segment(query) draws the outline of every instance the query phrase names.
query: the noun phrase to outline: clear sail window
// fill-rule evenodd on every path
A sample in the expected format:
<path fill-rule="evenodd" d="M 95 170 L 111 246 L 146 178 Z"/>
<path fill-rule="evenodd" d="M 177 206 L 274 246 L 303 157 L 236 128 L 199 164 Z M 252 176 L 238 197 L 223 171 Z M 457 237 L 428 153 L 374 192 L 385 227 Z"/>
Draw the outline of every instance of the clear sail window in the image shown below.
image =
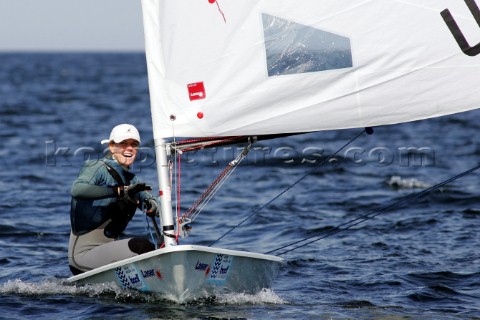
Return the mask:
<path fill-rule="evenodd" d="M 353 66 L 350 39 L 342 36 L 266 14 L 263 14 L 263 21 L 268 74 L 270 76 L 304 73 L 348 68 Z"/>

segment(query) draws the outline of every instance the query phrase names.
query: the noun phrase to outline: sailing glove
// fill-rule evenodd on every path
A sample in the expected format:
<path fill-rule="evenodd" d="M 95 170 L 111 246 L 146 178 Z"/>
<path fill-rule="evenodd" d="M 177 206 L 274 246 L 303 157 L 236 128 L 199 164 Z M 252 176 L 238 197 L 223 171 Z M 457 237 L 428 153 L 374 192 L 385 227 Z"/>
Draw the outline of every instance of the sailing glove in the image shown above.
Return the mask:
<path fill-rule="evenodd" d="M 152 217 L 157 217 L 159 216 L 159 212 L 157 203 L 154 198 L 150 198 L 145 200 L 144 199 L 143 207 L 146 212 L 147 216 Z"/>
<path fill-rule="evenodd" d="M 137 203 L 135 196 L 137 193 L 148 190 L 152 189 L 144 183 L 136 183 L 138 184 L 133 184 L 120 188 L 120 198 L 126 202 L 130 202 Z"/>

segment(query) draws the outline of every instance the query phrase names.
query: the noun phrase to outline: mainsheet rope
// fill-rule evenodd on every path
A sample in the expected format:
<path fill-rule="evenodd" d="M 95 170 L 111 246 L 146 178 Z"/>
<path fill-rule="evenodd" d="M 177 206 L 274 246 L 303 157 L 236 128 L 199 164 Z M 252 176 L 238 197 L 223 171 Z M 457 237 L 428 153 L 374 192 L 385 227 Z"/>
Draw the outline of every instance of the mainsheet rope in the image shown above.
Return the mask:
<path fill-rule="evenodd" d="M 343 231 L 350 229 L 355 226 L 366 221 L 374 218 L 379 215 L 387 212 L 415 199 L 420 198 L 431 192 L 436 190 L 454 181 L 470 174 L 479 169 L 480 169 L 480 164 L 472 168 L 439 183 L 433 186 L 416 193 L 411 194 L 395 202 L 369 213 L 347 222 L 323 231 L 316 235 L 308 237 L 270 251 L 264 254 L 272 254 L 272 253 L 309 240 L 315 238 L 315 239 L 274 255 L 279 256 L 326 238 Z"/>
<path fill-rule="evenodd" d="M 252 213 L 239 223 L 231 228 L 221 236 L 217 239 L 208 245 L 209 247 L 213 245 L 237 228 L 264 209 L 291 189 L 299 183 L 308 176 L 315 173 L 316 169 L 313 169 L 298 179 L 293 183 L 287 187 L 262 206 L 256 209 L 252 210 Z M 370 134 L 374 133 L 372 128 L 365 128 L 363 131 L 344 145 L 334 153 L 332 154 L 323 161 L 319 163 L 318 167 L 322 166 L 329 161 L 334 157 L 341 151 L 356 140 L 365 133 Z"/>
<path fill-rule="evenodd" d="M 150 238 L 151 242 L 155 245 L 155 249 L 158 249 L 158 241 L 155 241 L 155 239 L 153 235 L 153 233 L 148 220 L 149 220 L 149 218 L 147 214 L 146 215 L 146 210 L 144 210 L 145 217 L 145 221 L 144 225 L 146 234 L 150 236 Z"/>

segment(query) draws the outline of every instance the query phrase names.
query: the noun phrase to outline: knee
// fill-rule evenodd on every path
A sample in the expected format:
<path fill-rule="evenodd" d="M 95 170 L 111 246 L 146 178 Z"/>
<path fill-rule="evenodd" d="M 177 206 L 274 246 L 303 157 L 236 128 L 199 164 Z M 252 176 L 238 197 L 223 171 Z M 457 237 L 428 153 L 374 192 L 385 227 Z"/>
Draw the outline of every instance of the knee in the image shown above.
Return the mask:
<path fill-rule="evenodd" d="M 71 265 L 69 265 L 69 267 L 73 275 L 78 275 L 84 272 L 84 271 L 81 270 Z"/>
<path fill-rule="evenodd" d="M 133 252 L 138 254 L 142 254 L 147 252 L 152 251 L 156 248 L 155 247 L 148 239 L 142 238 L 131 238 L 128 243 L 129 249 Z"/>

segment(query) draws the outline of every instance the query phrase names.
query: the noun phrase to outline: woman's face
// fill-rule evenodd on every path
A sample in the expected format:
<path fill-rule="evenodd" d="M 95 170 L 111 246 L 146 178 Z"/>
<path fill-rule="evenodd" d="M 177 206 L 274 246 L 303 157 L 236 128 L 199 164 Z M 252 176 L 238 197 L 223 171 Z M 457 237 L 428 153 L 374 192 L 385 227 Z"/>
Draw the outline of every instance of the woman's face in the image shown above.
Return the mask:
<path fill-rule="evenodd" d="M 138 151 L 139 146 L 139 142 L 134 139 L 128 139 L 118 143 L 110 142 L 109 147 L 113 157 L 117 162 L 123 166 L 127 166 L 127 167 L 131 166 L 134 162 Z"/>

